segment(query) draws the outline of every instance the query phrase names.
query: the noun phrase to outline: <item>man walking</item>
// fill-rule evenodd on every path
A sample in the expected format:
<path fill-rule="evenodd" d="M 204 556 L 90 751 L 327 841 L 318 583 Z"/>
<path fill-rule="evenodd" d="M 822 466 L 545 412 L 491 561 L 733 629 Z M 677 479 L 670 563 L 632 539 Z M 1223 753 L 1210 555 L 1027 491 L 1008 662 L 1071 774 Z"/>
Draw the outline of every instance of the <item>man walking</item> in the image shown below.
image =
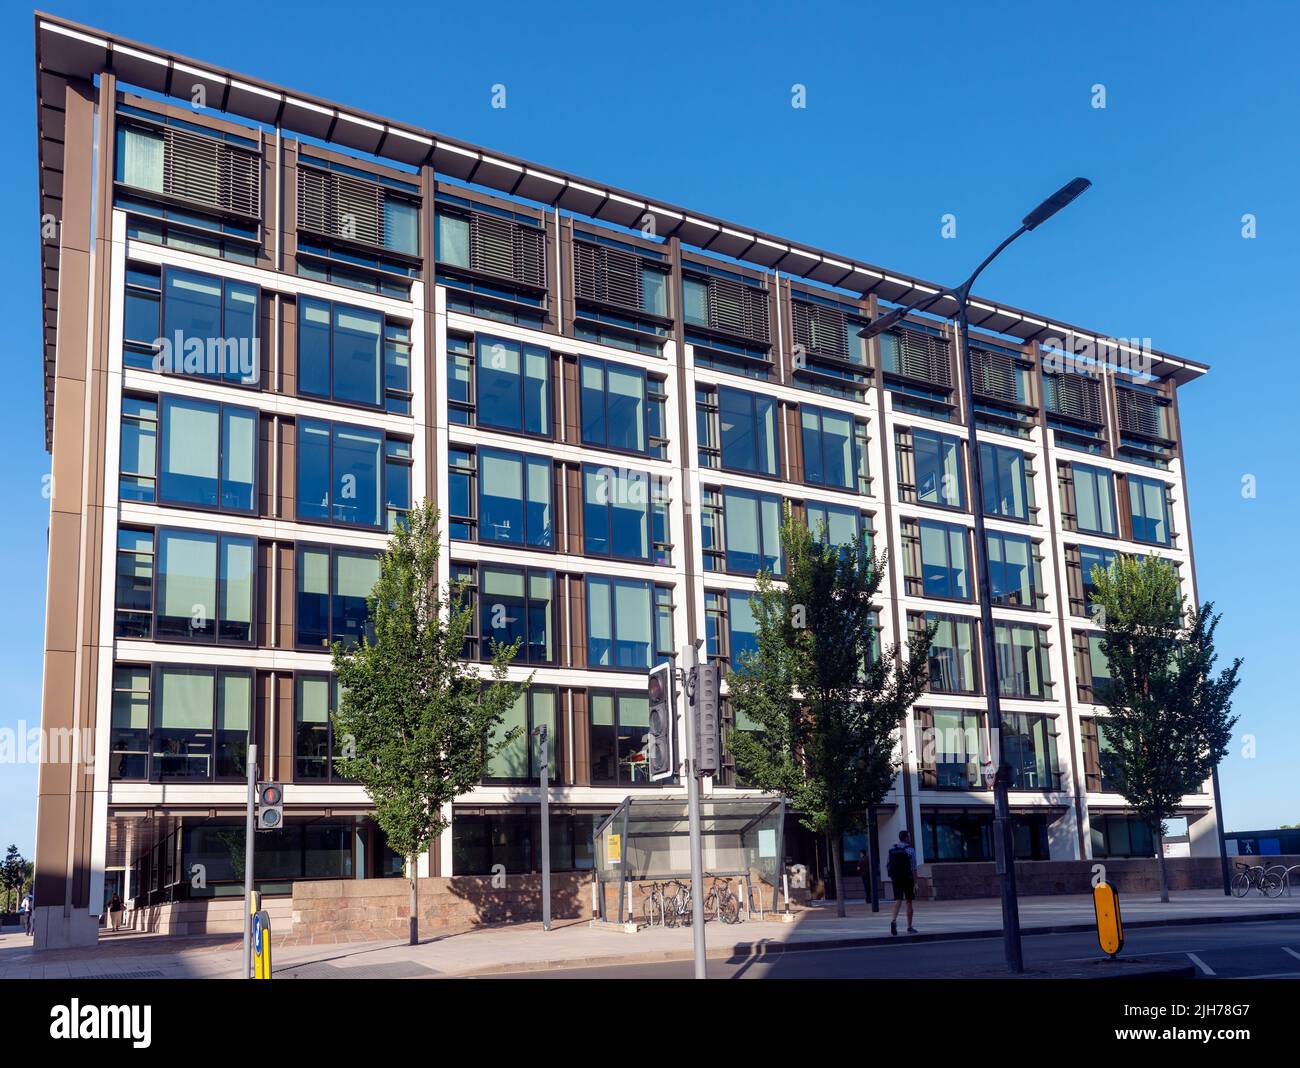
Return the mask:
<path fill-rule="evenodd" d="M 892 884 L 894 902 L 891 920 L 891 935 L 897 935 L 897 920 L 901 906 L 906 900 L 907 922 L 907 934 L 917 933 L 913 925 L 913 913 L 915 894 L 916 852 L 910 841 L 910 832 L 904 829 L 899 831 L 899 841 L 890 848 L 887 861 L 887 872 Z"/>
<path fill-rule="evenodd" d="M 26 935 L 31 936 L 34 932 L 34 899 L 32 894 L 29 890 L 23 897 L 21 902 L 19 911 L 23 915 L 24 931 Z"/>
<path fill-rule="evenodd" d="M 858 865 L 858 872 L 862 879 L 864 888 L 866 902 L 870 905 L 872 897 L 872 876 L 869 857 L 866 850 L 861 850 L 859 854 Z"/>

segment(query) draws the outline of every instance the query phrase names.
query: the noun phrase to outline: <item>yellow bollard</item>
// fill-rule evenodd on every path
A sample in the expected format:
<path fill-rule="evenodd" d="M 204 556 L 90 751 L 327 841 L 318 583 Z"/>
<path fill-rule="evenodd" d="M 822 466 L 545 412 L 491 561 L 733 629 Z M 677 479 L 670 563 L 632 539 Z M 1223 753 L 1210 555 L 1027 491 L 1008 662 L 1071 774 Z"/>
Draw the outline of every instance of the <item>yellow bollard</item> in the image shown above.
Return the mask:
<path fill-rule="evenodd" d="M 1122 949 L 1124 944 L 1123 930 L 1118 893 L 1115 887 L 1107 881 L 1094 886 L 1093 896 L 1099 943 L 1102 950 L 1112 958 L 1116 957 Z"/>

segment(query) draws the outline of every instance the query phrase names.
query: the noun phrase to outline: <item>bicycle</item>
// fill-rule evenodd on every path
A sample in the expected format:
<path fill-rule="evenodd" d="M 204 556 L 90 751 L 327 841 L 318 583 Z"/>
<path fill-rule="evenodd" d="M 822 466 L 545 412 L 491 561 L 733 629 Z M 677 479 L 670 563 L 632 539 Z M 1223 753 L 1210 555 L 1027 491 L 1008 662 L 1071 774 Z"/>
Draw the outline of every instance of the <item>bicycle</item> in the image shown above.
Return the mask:
<path fill-rule="evenodd" d="M 711 914 L 729 924 L 741 923 L 740 901 L 731 888 L 730 881 L 714 877 L 711 887 L 704 901 L 704 910 L 706 917 Z"/>
<path fill-rule="evenodd" d="M 666 892 L 668 884 L 655 881 L 643 898 L 643 915 L 646 926 L 653 926 L 666 925 L 667 917 Z"/>
<path fill-rule="evenodd" d="M 692 909 L 690 888 L 678 880 L 674 879 L 666 886 L 673 892 L 664 894 L 664 909 L 665 927 L 690 926 L 692 922 Z"/>
<path fill-rule="evenodd" d="M 1247 865 L 1238 862 L 1235 866 L 1237 871 L 1231 882 L 1231 890 L 1236 897 L 1243 898 L 1254 888 L 1267 898 L 1276 898 L 1282 894 L 1284 884 L 1283 879 L 1277 868 L 1267 868 L 1263 865 Z"/>

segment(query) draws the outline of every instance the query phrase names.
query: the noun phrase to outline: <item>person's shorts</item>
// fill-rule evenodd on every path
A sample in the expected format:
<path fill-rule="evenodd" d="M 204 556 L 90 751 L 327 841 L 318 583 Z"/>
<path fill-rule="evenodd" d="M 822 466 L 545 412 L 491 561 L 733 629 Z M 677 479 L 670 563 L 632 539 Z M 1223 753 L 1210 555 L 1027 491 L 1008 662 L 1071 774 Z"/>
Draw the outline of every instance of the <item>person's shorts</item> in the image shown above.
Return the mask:
<path fill-rule="evenodd" d="M 893 880 L 893 893 L 895 900 L 904 900 L 912 903 L 915 899 L 915 883 L 913 878 L 910 876 L 904 879 L 897 879 Z"/>

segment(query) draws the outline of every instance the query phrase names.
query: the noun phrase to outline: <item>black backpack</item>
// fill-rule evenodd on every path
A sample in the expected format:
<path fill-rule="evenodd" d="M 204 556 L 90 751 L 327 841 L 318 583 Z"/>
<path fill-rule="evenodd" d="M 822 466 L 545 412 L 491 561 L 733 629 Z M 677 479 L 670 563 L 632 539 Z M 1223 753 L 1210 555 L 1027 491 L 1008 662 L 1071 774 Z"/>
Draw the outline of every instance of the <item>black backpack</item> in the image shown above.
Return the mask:
<path fill-rule="evenodd" d="M 889 851 L 887 861 L 887 872 L 891 880 L 903 880 L 911 878 L 912 874 L 911 863 L 907 847 L 901 844 L 892 845 Z"/>

